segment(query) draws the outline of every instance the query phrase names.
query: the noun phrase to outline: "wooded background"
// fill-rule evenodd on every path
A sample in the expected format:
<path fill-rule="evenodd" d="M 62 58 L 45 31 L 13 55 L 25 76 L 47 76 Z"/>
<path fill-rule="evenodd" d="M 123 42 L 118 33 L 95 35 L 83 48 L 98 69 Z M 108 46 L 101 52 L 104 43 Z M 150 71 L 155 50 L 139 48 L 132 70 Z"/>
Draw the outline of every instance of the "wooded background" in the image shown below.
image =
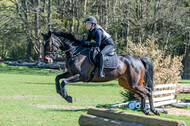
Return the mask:
<path fill-rule="evenodd" d="M 154 41 L 154 43 L 158 45 L 160 50 L 164 50 L 166 55 L 179 56 L 183 55 L 183 63 L 184 67 L 183 78 L 190 78 L 190 8 L 190 4 L 189 0 L 103 0 L 32 0 L 0 0 L 0 55 L 1 59 L 10 58 L 25 58 L 38 60 L 42 57 L 43 51 L 42 38 L 40 31 L 46 32 L 50 30 L 54 30 L 71 32 L 74 35 L 79 39 L 83 39 L 87 37 L 87 31 L 83 22 L 87 16 L 94 16 L 98 19 L 98 24 L 102 26 L 112 37 L 116 45 L 116 51 L 121 54 L 128 46 L 128 42 L 131 41 L 138 44 L 141 43 L 146 45 L 147 38 L 152 37 Z"/>

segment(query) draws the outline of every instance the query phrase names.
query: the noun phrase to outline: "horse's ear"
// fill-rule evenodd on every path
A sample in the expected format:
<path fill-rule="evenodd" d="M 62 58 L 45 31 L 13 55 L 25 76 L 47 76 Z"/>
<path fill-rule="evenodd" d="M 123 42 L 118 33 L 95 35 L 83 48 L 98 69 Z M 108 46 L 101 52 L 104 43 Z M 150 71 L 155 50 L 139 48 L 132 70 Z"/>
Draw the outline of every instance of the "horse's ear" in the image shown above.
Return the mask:
<path fill-rule="evenodd" d="M 51 36 L 51 31 L 50 32 L 49 30 L 48 35 Z"/>
<path fill-rule="evenodd" d="M 42 36 L 46 35 L 44 33 L 44 32 L 41 31 Z"/>

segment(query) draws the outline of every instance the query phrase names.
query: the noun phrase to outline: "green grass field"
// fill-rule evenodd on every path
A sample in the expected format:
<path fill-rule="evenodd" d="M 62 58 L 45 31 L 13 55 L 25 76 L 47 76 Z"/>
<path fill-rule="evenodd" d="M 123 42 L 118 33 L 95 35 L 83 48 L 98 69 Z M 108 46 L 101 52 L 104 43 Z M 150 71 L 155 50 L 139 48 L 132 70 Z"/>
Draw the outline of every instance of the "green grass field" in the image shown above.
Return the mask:
<path fill-rule="evenodd" d="M 190 80 L 180 80 L 179 83 L 189 83 L 190 85 Z"/>
<path fill-rule="evenodd" d="M 95 106 L 99 104 L 113 104 L 122 102 L 123 100 L 120 93 L 124 89 L 118 85 L 117 81 L 113 81 L 104 83 L 73 83 L 66 86 L 68 94 L 72 96 L 75 101 L 71 104 L 67 103 L 61 96 L 56 93 L 55 89 L 54 80 L 56 75 L 61 73 L 53 73 L 52 70 L 34 68 L 22 67 L 16 67 L 4 65 L 0 64 L 0 126 L 23 126 L 27 125 L 29 126 L 44 125 L 53 126 L 57 125 L 70 126 L 78 126 L 78 120 L 80 115 L 87 112 L 87 107 L 91 106 Z M 161 114 L 161 117 L 184 120 L 186 124 L 190 124 L 189 117 L 187 116 L 174 116 L 163 114 Z M 130 110 L 123 110 L 126 111 L 133 112 L 141 114 L 143 113 Z M 189 97 L 189 95 L 184 94 L 183 97 Z"/>

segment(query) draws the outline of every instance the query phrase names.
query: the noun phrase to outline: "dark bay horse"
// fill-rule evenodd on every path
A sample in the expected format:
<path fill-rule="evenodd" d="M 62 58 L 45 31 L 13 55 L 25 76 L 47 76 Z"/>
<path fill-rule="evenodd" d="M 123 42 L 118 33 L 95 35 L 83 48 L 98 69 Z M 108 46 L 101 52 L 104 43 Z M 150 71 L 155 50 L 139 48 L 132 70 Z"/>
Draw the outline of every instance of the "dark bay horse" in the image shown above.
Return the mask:
<path fill-rule="evenodd" d="M 56 90 L 67 102 L 72 103 L 72 97 L 67 94 L 65 86 L 68 83 L 72 83 L 81 81 L 86 82 L 92 71 L 94 67 L 89 61 L 88 58 L 89 51 L 89 47 L 84 46 L 81 41 L 77 40 L 72 34 L 63 32 L 53 32 L 49 31 L 47 34 L 42 33 L 44 38 L 43 43 L 44 41 L 44 63 L 48 63 L 52 55 L 60 49 L 65 53 L 66 57 L 66 64 L 67 72 L 57 76 L 55 80 L 56 82 Z M 153 65 L 151 59 L 147 57 L 139 58 L 128 55 L 117 55 L 119 61 L 116 69 L 110 69 L 104 68 L 105 78 L 98 78 L 97 71 L 91 81 L 92 82 L 104 82 L 113 80 L 118 79 L 119 85 L 128 90 L 135 93 L 140 96 L 141 100 L 141 111 L 147 115 L 151 115 L 147 111 L 145 105 L 145 96 L 148 96 L 149 99 L 150 109 L 154 114 L 159 115 L 159 112 L 154 109 L 153 102 L 152 94 L 153 86 Z M 144 86 L 143 83 L 144 77 L 147 85 L 149 86 Z M 65 78 L 61 83 L 59 82 L 61 78 Z"/>

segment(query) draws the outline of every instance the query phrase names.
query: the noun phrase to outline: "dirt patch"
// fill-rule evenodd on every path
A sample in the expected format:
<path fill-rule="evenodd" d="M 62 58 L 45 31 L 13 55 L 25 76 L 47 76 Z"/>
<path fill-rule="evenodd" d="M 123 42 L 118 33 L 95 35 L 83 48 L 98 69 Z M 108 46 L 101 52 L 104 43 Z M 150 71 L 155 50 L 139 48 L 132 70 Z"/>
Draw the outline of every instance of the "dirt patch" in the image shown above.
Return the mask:
<path fill-rule="evenodd" d="M 173 115 L 181 115 L 190 116 L 190 110 L 181 109 L 177 108 L 168 108 L 168 114 Z"/>
<path fill-rule="evenodd" d="M 29 105 L 31 106 L 35 106 L 39 108 L 48 108 L 61 109 L 82 109 L 95 108 L 92 106 L 71 106 L 57 105 L 48 105 L 40 104 L 37 104 L 33 105 Z"/>

